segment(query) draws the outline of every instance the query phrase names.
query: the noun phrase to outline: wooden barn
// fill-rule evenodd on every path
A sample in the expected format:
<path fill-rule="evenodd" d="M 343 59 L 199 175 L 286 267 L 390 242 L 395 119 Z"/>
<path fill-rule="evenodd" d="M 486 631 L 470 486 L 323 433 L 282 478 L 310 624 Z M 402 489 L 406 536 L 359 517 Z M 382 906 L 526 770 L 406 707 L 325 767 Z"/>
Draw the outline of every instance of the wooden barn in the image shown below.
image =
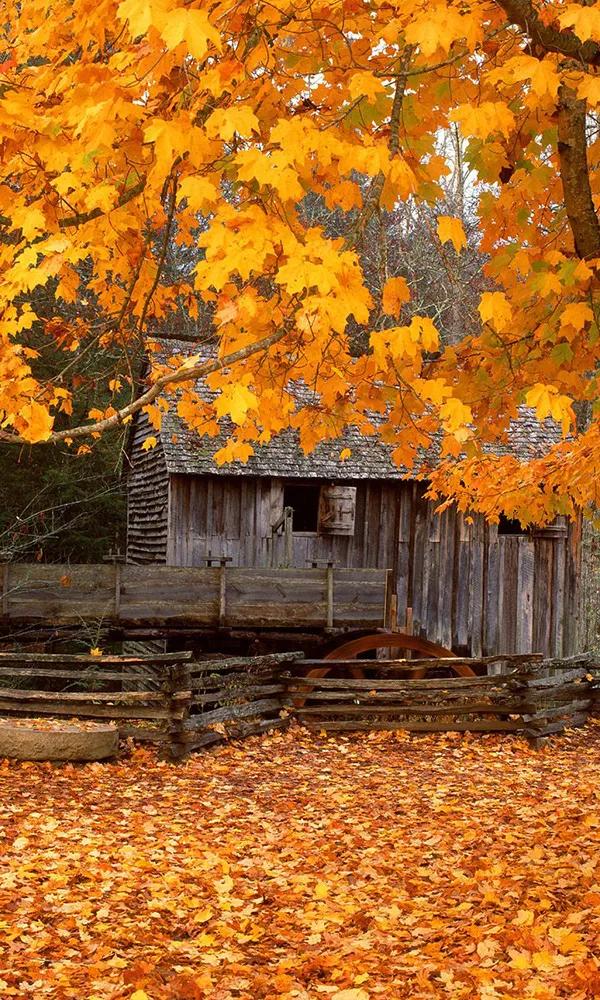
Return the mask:
<path fill-rule="evenodd" d="M 310 456 L 302 452 L 292 431 L 285 432 L 257 450 L 247 463 L 218 466 L 213 457 L 224 439 L 201 437 L 184 425 L 173 408 L 164 418 L 157 446 L 145 451 L 140 446 L 151 432 L 144 415 L 133 426 L 129 447 L 127 563 L 160 564 L 176 567 L 298 567 L 375 568 L 388 570 L 397 625 L 465 656 L 536 652 L 563 657 L 576 651 L 581 525 L 563 520 L 547 528 L 528 530 L 504 518 L 499 525 L 490 525 L 477 515 L 471 524 L 452 507 L 439 516 L 423 495 L 425 487 L 392 462 L 388 446 L 348 428 L 343 439 L 321 443 Z M 556 440 L 559 431 L 549 421 L 542 425 L 525 408 L 511 427 L 508 448 L 523 459 L 542 452 Z M 190 351 L 190 346 L 175 342 L 164 349 L 173 355 Z M 351 448 L 351 458 L 340 461 L 341 449 Z M 199 393 L 208 399 L 207 386 L 197 385 Z"/>

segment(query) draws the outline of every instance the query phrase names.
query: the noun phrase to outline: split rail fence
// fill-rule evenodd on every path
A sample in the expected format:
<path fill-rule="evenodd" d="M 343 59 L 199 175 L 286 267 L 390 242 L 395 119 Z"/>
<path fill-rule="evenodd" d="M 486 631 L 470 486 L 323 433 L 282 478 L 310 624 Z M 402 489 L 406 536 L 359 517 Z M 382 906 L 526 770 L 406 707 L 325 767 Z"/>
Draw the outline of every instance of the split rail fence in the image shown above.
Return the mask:
<path fill-rule="evenodd" d="M 288 676 L 287 687 L 290 704 L 300 721 L 312 729 L 330 731 L 391 730 L 397 729 L 426 732 L 461 731 L 492 732 L 496 731 L 521 732 L 533 739 L 585 723 L 592 707 L 593 695 L 588 655 L 543 660 L 541 655 L 528 654 L 459 660 L 477 671 L 474 677 L 443 676 L 418 678 L 392 676 L 425 666 L 430 670 L 450 669 L 458 660 L 445 659 L 378 661 L 375 669 L 379 677 L 347 677 L 350 668 L 369 661 L 305 661 L 306 668 L 318 670 L 325 662 L 343 676 Z"/>
<path fill-rule="evenodd" d="M 284 727 L 292 717 L 313 730 L 343 732 L 373 730 L 519 732 L 534 740 L 584 723 L 599 706 L 600 689 L 587 654 L 559 660 L 530 655 L 463 660 L 476 671 L 474 677 L 410 677 L 411 672 L 425 665 L 440 675 L 457 660 L 333 661 L 305 661 L 298 652 L 194 662 L 189 652 L 136 657 L 22 653 L 0 653 L 0 714 L 10 716 L 108 719 L 116 721 L 121 736 L 156 742 L 173 758 L 216 743 Z M 377 676 L 348 676 L 349 672 L 371 671 Z M 328 670 L 326 677 L 313 675 Z"/>

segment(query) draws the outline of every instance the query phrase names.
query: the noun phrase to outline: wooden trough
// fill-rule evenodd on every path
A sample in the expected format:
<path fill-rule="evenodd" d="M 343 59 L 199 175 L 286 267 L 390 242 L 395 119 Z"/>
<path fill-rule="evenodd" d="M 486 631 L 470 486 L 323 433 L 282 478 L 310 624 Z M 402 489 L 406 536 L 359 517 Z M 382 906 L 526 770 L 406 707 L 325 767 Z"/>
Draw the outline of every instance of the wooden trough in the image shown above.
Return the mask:
<path fill-rule="evenodd" d="M 13 719 L 0 719 L 0 757 L 29 761 L 100 761 L 117 755 L 119 746 L 119 734 L 116 725 L 109 723 L 84 726 L 78 723 L 62 721 L 51 728 L 37 720 Z"/>
<path fill-rule="evenodd" d="M 159 565 L 43 565 L 14 563 L 0 567 L 0 619 L 7 623 L 50 622 L 55 625 L 72 623 L 80 625 L 82 620 L 91 619 L 128 625 L 185 626 L 228 628 L 285 628 L 378 627 L 386 622 L 388 571 L 377 569 L 336 569 L 332 567 L 299 569 L 235 568 L 224 565 L 199 568 L 184 568 Z"/>

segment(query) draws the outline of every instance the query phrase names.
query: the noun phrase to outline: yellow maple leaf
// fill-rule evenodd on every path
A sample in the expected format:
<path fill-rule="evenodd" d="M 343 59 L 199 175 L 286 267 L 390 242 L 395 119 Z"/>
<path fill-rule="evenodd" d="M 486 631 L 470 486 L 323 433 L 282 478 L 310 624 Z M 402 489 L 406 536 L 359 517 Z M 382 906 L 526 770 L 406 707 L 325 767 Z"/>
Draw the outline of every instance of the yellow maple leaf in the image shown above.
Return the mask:
<path fill-rule="evenodd" d="M 583 7 L 578 4 L 568 4 L 558 16 L 559 22 L 563 28 L 568 27 L 572 28 L 581 41 L 587 41 L 591 39 L 598 41 L 600 40 L 600 11 L 597 7 L 587 6 Z"/>
<path fill-rule="evenodd" d="M 382 296 L 382 303 L 383 311 L 389 315 L 399 316 L 401 311 L 402 305 L 410 300 L 410 292 L 405 278 L 401 276 L 397 276 L 387 280 L 384 286 Z"/>
<path fill-rule="evenodd" d="M 329 995 L 331 1000 L 369 1000 L 369 993 L 365 990 L 361 988 L 351 988 L 347 989 L 341 990 Z"/>
<path fill-rule="evenodd" d="M 582 80 L 577 85 L 577 92 L 579 97 L 587 101 L 591 105 L 596 105 L 600 104 L 600 77 L 596 76 L 591 76 L 586 74 Z"/>
<path fill-rule="evenodd" d="M 194 175 L 183 178 L 178 190 L 178 197 L 181 199 L 186 199 L 190 207 L 194 210 L 200 211 L 209 206 L 213 205 L 217 197 L 217 193 L 214 185 L 208 178 L 198 175 Z"/>
<path fill-rule="evenodd" d="M 514 114 L 505 103 L 485 101 L 478 105 L 464 104 L 451 111 L 449 116 L 451 120 L 461 125 L 464 134 L 482 139 L 486 139 L 493 134 L 499 133 L 504 136 L 508 136 L 513 128 L 515 120 Z"/>
<path fill-rule="evenodd" d="M 433 322 L 429 317 L 415 316 L 411 321 L 411 328 L 417 331 L 420 342 L 426 351 L 434 352 L 439 348 L 439 334 Z"/>
<path fill-rule="evenodd" d="M 351 456 L 352 452 L 350 448 L 345 448 L 341 450 L 340 455 L 340 460 L 345 461 Z"/>
<path fill-rule="evenodd" d="M 36 443 L 48 440 L 51 436 L 54 419 L 45 407 L 34 400 L 21 407 L 20 413 L 24 426 L 21 431 L 22 437 L 30 443 Z"/>
<path fill-rule="evenodd" d="M 46 221 L 45 216 L 41 208 L 36 205 L 22 205 L 15 208 L 11 214 L 13 228 L 21 230 L 25 238 L 29 240 L 46 230 Z"/>
<path fill-rule="evenodd" d="M 483 322 L 488 323 L 498 332 L 502 331 L 511 321 L 512 317 L 512 307 L 503 292 L 486 292 L 482 294 L 478 308 L 479 313 Z"/>
<path fill-rule="evenodd" d="M 204 59 L 211 42 L 219 51 L 221 47 L 221 40 L 219 32 L 210 22 L 208 16 L 205 11 L 182 7 L 167 11 L 165 15 L 160 30 L 161 35 L 170 50 L 185 42 L 191 55 L 198 59 Z"/>
<path fill-rule="evenodd" d="M 96 185 L 86 193 L 85 203 L 88 210 L 99 209 L 103 212 L 108 212 L 114 207 L 119 195 L 117 188 L 114 185 L 107 183 Z"/>
<path fill-rule="evenodd" d="M 431 56 L 440 49 L 447 52 L 455 41 L 468 36 L 472 37 L 475 22 L 468 18 L 462 16 L 455 8 L 444 3 L 428 4 L 421 15 L 413 15 L 405 30 L 406 41 L 410 44 L 417 45 L 423 55 Z"/>
<path fill-rule="evenodd" d="M 404 158 L 400 156 L 394 156 L 389 163 L 381 196 L 381 203 L 383 207 L 392 210 L 398 199 L 405 200 L 417 190 L 417 184 L 415 174 Z"/>
<path fill-rule="evenodd" d="M 560 323 L 561 327 L 570 326 L 577 330 L 582 330 L 585 324 L 594 320 L 594 313 L 588 304 L 584 302 L 569 303 L 562 312 L 560 318 Z"/>
<path fill-rule="evenodd" d="M 532 968 L 531 957 L 531 953 L 525 949 L 520 951 L 514 948 L 509 948 L 508 951 L 511 956 L 510 966 L 519 971 L 527 971 Z"/>
<path fill-rule="evenodd" d="M 416 380 L 412 385 L 422 398 L 429 400 L 438 405 L 451 394 L 451 390 L 442 378 L 425 380 L 423 379 Z"/>
<path fill-rule="evenodd" d="M 449 432 L 454 433 L 469 424 L 472 420 L 472 413 L 470 407 L 458 399 L 453 397 L 447 400 L 440 408 L 440 415 L 445 427 Z"/>
<path fill-rule="evenodd" d="M 258 404 L 258 397 L 246 385 L 235 382 L 224 387 L 221 393 L 215 401 L 215 410 L 218 417 L 230 416 L 234 423 L 241 424 L 245 420 L 248 410 L 256 408 Z"/>
<path fill-rule="evenodd" d="M 438 217 L 437 227 L 437 231 L 439 238 L 442 243 L 451 242 L 458 254 L 467 244 L 467 240 L 463 225 L 460 219 L 454 217 L 442 215 Z"/>
<path fill-rule="evenodd" d="M 532 965 L 536 970 L 546 972 L 552 971 L 556 965 L 556 955 L 554 955 L 546 949 L 542 949 L 542 950 L 534 952 L 532 956 Z"/>
<path fill-rule="evenodd" d="M 148 436 L 144 441 L 141 446 L 141 450 L 147 451 L 156 447 L 157 443 L 157 438 L 154 436 Z"/>
<path fill-rule="evenodd" d="M 574 420 L 574 414 L 570 397 L 559 393 L 555 386 L 538 383 L 526 393 L 526 404 L 535 409 L 537 419 L 542 420 L 550 416 L 562 425 L 563 433 L 567 433 Z"/>
<path fill-rule="evenodd" d="M 370 102 L 374 102 L 379 95 L 386 92 L 385 87 L 381 81 L 371 73 L 366 71 L 361 71 L 351 76 L 348 88 L 348 93 L 352 100 L 356 100 L 362 97 L 366 97 Z"/>
<path fill-rule="evenodd" d="M 514 924 L 518 926 L 532 926 L 534 922 L 535 913 L 528 909 L 519 909 L 516 916 L 512 922 Z"/>
<path fill-rule="evenodd" d="M 153 4 L 148 0 L 122 0 L 117 9 L 117 15 L 123 21 L 128 21 L 130 31 L 133 36 L 145 34 L 150 26 L 153 22 L 153 17 L 156 13 L 157 4 Z"/>
<path fill-rule="evenodd" d="M 509 60 L 502 69 L 503 76 L 506 77 L 507 72 L 517 81 L 530 80 L 532 90 L 539 98 L 547 95 L 552 98 L 556 97 L 560 83 L 560 77 L 554 64 L 548 59 L 539 59 L 526 55 L 521 55 Z"/>
<path fill-rule="evenodd" d="M 250 456 L 254 454 L 254 448 L 247 442 L 243 442 L 230 440 L 222 448 L 215 452 L 214 459 L 219 466 L 235 461 L 246 462 Z"/>
<path fill-rule="evenodd" d="M 328 897 L 329 893 L 329 885 L 325 882 L 321 881 L 316 884 L 314 892 L 314 897 L 317 899 L 322 900 Z"/>
<path fill-rule="evenodd" d="M 206 132 L 212 138 L 217 138 L 228 143 L 236 133 L 248 136 L 253 132 L 259 132 L 259 122 L 253 110 L 248 105 L 215 110 L 206 121 Z"/>

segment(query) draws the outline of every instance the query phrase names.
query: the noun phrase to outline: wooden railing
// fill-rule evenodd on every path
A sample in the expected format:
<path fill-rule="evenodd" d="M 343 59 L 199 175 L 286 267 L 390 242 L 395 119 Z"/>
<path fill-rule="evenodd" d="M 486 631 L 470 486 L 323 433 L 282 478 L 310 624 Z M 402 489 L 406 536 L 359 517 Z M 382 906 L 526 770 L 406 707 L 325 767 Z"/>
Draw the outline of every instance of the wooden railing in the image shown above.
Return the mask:
<path fill-rule="evenodd" d="M 377 627 L 384 624 L 388 570 L 362 568 L 350 569 L 307 568 L 287 569 L 229 567 L 225 565 L 194 568 L 169 567 L 160 565 L 71 565 L 5 564 L 0 569 L 0 620 L 25 622 L 78 623 L 90 619 L 133 624 L 157 624 L 226 627 L 307 627 L 324 628 L 331 626 Z"/>

